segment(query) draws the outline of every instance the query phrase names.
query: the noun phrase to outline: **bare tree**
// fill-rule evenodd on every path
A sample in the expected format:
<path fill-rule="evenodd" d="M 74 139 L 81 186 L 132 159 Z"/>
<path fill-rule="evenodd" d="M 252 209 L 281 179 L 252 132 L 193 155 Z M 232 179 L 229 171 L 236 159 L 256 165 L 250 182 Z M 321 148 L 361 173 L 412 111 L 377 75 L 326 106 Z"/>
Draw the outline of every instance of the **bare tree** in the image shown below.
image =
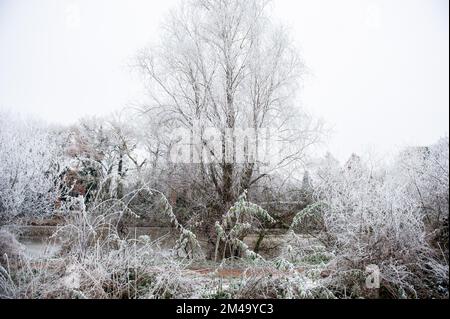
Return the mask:
<path fill-rule="evenodd" d="M 196 165 L 182 166 L 180 179 L 199 198 L 209 198 L 205 203 L 209 211 L 214 211 L 212 218 L 217 221 L 245 190 L 250 190 L 260 181 L 278 169 L 287 167 L 302 160 L 308 147 L 318 141 L 319 127 L 295 103 L 304 66 L 287 32 L 283 27 L 272 23 L 267 14 L 268 1 L 260 0 L 241 1 L 237 0 L 194 0 L 185 2 L 169 16 L 163 28 L 159 45 L 143 50 L 138 56 L 138 64 L 144 75 L 150 101 L 142 110 L 159 125 L 170 129 L 181 128 L 199 135 L 198 141 L 192 141 L 194 151 L 190 154 L 195 157 L 195 152 L 204 154 Z M 266 128 L 270 128 L 270 140 L 284 143 L 276 157 L 252 160 L 250 148 L 258 155 L 267 139 Z M 238 130 L 251 129 L 254 135 L 250 140 L 243 141 L 229 140 Z M 219 149 L 213 147 L 205 132 L 209 128 L 214 128 L 219 134 Z M 239 145 L 244 145 L 245 161 L 238 163 L 236 159 L 236 150 Z M 166 145 L 173 145 L 166 138 Z"/>

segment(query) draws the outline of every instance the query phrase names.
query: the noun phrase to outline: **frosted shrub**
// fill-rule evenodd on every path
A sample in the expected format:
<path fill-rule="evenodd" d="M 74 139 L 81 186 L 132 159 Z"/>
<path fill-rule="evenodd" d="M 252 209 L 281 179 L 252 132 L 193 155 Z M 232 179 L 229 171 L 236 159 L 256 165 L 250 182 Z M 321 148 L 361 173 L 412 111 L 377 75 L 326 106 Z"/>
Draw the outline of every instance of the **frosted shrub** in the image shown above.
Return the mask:
<path fill-rule="evenodd" d="M 442 272 L 428 243 L 421 204 L 411 192 L 408 183 L 401 183 L 395 171 L 372 169 L 359 158 L 354 156 L 343 168 L 336 166 L 319 175 L 317 179 L 316 196 L 319 202 L 325 231 L 322 235 L 323 241 L 329 251 L 335 252 L 336 256 L 330 271 L 335 280 L 333 285 L 350 296 L 367 296 L 372 293 L 365 290 L 364 284 L 366 276 L 365 272 L 366 266 L 375 265 L 380 269 L 382 295 L 399 297 L 427 297 L 435 290 L 432 283 L 443 279 L 448 281 L 448 273 Z M 445 278 L 436 278 L 437 273 Z"/>
<path fill-rule="evenodd" d="M 173 211 L 173 207 L 169 202 L 166 196 L 161 192 L 144 185 L 139 189 L 130 193 L 130 194 L 125 197 L 126 201 L 126 205 L 132 212 L 136 203 L 134 203 L 134 199 L 137 195 L 152 199 L 158 211 L 157 214 L 162 219 L 164 218 L 168 220 L 173 228 L 178 232 L 179 236 L 176 242 L 174 249 L 178 256 L 190 259 L 204 259 L 204 254 L 202 248 L 195 234 L 181 223 Z M 147 211 L 141 209 L 140 214 L 150 214 L 152 213 L 147 207 Z"/>
<path fill-rule="evenodd" d="M 6 222 L 15 217 L 28 216 L 37 216 L 52 213 L 58 194 L 58 182 L 61 164 L 61 152 L 59 145 L 61 136 L 56 132 L 36 121 L 22 119 L 0 110 L 0 222 Z"/>
<path fill-rule="evenodd" d="M 13 269 L 1 267 L 0 272 L 0 298 L 103 298 L 107 299 L 116 298 L 191 298 L 195 292 L 199 292 L 186 269 L 187 263 L 182 259 L 176 259 L 173 254 L 169 254 L 146 236 L 133 239 L 121 239 L 118 234 L 117 227 L 111 222 L 108 215 L 99 216 L 85 210 L 81 199 L 77 202 L 79 210 L 71 212 L 72 216 L 66 220 L 67 224 L 61 227 L 54 236 L 61 238 L 67 246 L 56 257 L 39 260 L 31 260 L 24 256 L 20 258 L 19 266 Z"/>
<path fill-rule="evenodd" d="M 314 298 L 325 299 L 334 298 L 333 293 L 325 286 L 323 281 L 317 279 L 298 269 L 281 270 L 273 264 L 267 263 L 263 269 L 252 269 L 245 272 L 234 294 L 236 298 L 243 299 L 316 299 Z"/>
<path fill-rule="evenodd" d="M 417 203 L 424 215 L 424 221 L 428 230 L 431 234 L 431 243 L 444 254 L 443 258 L 448 260 L 448 235 L 449 189 L 449 137 L 440 139 L 436 144 L 429 147 L 408 149 L 401 154 L 393 167 L 396 183 L 406 186 L 410 195 Z"/>
<path fill-rule="evenodd" d="M 248 202 L 246 192 L 244 192 L 237 201 L 222 218 L 221 222 L 216 221 L 217 240 L 215 252 L 215 259 L 221 258 L 222 259 L 230 256 L 235 257 L 245 256 L 254 259 L 260 257 L 259 255 L 249 249 L 249 247 L 243 241 L 249 234 L 265 227 L 265 225 L 275 223 L 275 221 L 266 210 L 255 204 Z"/>

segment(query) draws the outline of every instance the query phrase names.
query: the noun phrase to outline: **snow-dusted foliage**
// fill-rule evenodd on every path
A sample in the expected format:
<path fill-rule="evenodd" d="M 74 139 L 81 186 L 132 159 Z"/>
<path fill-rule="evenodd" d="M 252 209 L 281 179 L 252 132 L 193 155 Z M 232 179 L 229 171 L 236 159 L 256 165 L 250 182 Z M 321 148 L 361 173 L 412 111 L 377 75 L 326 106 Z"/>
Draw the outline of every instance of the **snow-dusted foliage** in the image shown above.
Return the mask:
<path fill-rule="evenodd" d="M 51 214 L 58 196 L 58 182 L 62 161 L 62 147 L 63 139 L 56 129 L 52 129 L 37 121 L 29 119 L 25 119 L 7 112 L 1 111 L 0 116 L 0 219 L 9 220 L 16 216 Z"/>
<path fill-rule="evenodd" d="M 162 204 L 162 213 L 168 217 L 172 225 L 179 233 L 179 237 L 174 247 L 176 252 L 184 257 L 191 259 L 200 259 L 204 258 L 204 254 L 201 246 L 198 240 L 196 235 L 190 230 L 183 226 L 178 220 L 176 216 L 173 211 L 173 208 L 168 201 L 166 197 L 160 192 L 156 190 L 146 187 L 146 189 L 149 193 L 153 194 L 155 193 L 160 196 L 160 200 Z"/>
<path fill-rule="evenodd" d="M 378 168 L 369 165 L 366 161 L 355 155 L 343 166 L 331 163 L 329 159 L 325 161 L 325 167 L 318 170 L 315 182 L 316 203 L 299 214 L 293 222 L 297 223 L 307 214 L 318 214 L 323 221 L 324 227 L 323 231 L 319 236 L 326 247 L 336 255 L 330 270 L 332 276 L 336 276 L 336 285 L 343 288 L 348 285 L 345 293 L 364 296 L 367 292 L 364 288 L 365 269 L 375 264 L 380 272 L 382 295 L 398 297 L 427 297 L 448 293 L 448 266 L 446 257 L 431 248 L 426 223 L 428 212 L 421 196 L 412 189 L 418 187 L 417 180 L 409 173 L 420 171 L 424 185 L 431 185 L 440 189 L 430 191 L 433 196 L 448 193 L 448 176 L 439 174 L 439 180 L 430 183 L 430 178 L 436 177 L 432 172 L 438 168 L 442 170 L 449 155 L 441 150 L 413 164 L 405 173 L 404 167 Z M 441 207 L 443 200 L 436 202 L 429 197 L 432 207 Z M 424 193 L 432 189 L 423 187 Z"/>
<path fill-rule="evenodd" d="M 201 290 L 195 289 L 196 283 L 185 269 L 183 262 L 176 261 L 169 256 L 164 255 L 163 251 L 156 244 L 145 237 L 129 240 L 120 240 L 116 232 L 111 228 L 105 235 L 103 239 L 94 240 L 81 251 L 78 245 L 73 246 L 71 250 L 53 258 L 39 261 L 36 268 L 36 261 L 32 261 L 26 258 L 22 259 L 21 266 L 13 270 L 0 267 L 0 298 L 46 298 L 103 299 L 146 298 L 151 299 L 200 297 Z M 74 235 L 86 238 L 84 232 L 92 231 L 86 228 L 77 228 L 81 225 L 72 225 L 76 227 Z M 72 226 L 68 223 L 66 231 Z"/>
<path fill-rule="evenodd" d="M 448 238 L 449 196 L 449 139 L 446 137 L 441 139 L 435 144 L 429 147 L 415 148 L 410 148 L 401 153 L 397 160 L 394 168 L 396 172 L 395 178 L 395 182 L 402 185 L 406 184 L 409 194 L 417 203 L 424 215 L 424 221 L 433 238 L 433 245 L 435 245 L 445 253 L 448 261 Z"/>
<path fill-rule="evenodd" d="M 215 261 L 219 258 L 223 259 L 229 256 L 239 257 L 242 256 L 249 257 L 253 259 L 260 257 L 257 253 L 253 252 L 242 240 L 251 233 L 259 232 L 257 231 L 266 227 L 276 222 L 268 212 L 257 205 L 247 201 L 247 192 L 244 192 L 237 201 L 222 218 L 222 222 L 216 221 L 217 241 L 215 251 Z"/>

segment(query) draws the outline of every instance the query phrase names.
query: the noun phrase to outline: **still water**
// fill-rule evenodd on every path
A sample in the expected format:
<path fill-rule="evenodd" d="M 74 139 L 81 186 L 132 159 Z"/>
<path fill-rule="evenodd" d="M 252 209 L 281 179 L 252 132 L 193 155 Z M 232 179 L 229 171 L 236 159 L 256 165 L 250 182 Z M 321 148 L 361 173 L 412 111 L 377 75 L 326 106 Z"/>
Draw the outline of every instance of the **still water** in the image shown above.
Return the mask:
<path fill-rule="evenodd" d="M 24 245 L 25 249 L 25 253 L 29 256 L 33 258 L 51 257 L 55 255 L 61 248 L 59 244 L 53 242 L 49 242 L 47 239 L 31 238 L 25 238 L 19 241 Z"/>

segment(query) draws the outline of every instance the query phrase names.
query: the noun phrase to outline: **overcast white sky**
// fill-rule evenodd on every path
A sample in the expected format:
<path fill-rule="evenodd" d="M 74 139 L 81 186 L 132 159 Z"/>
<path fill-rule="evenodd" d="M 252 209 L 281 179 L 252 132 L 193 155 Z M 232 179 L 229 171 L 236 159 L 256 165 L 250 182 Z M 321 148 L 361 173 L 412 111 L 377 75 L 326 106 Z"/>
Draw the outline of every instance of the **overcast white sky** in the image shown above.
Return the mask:
<path fill-rule="evenodd" d="M 344 160 L 352 152 L 362 152 L 369 147 L 380 152 L 388 152 L 404 145 L 426 145 L 448 134 L 449 122 L 449 0 L 274 0 L 272 6 L 274 16 L 289 25 L 312 75 L 307 77 L 302 97 L 302 104 L 333 127 L 334 133 L 326 147 L 338 157 Z M 108 114 L 140 99 L 140 84 L 129 70 L 128 63 L 137 50 L 156 38 L 161 18 L 179 0 L 0 0 L 0 107 L 36 114 L 52 122 L 70 123 L 85 115 Z"/>

